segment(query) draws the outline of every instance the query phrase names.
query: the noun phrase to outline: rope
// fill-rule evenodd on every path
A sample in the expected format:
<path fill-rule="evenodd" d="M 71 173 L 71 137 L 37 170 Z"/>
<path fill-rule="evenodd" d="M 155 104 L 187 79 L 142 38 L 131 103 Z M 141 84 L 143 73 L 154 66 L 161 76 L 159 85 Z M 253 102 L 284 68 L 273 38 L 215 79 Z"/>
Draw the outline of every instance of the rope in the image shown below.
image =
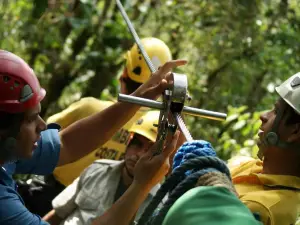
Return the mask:
<path fill-rule="evenodd" d="M 217 158 L 216 154 L 210 143 L 205 141 L 194 141 L 190 142 L 187 142 L 180 147 L 174 158 L 173 172 L 171 174 L 162 185 L 148 206 L 145 210 L 138 223 L 140 225 L 161 225 L 168 211 L 178 198 L 182 196 L 186 192 L 204 182 L 200 178 L 206 177 L 205 183 L 208 185 L 222 185 L 229 188 L 231 191 L 231 178 L 229 170 L 226 165 L 221 159 Z M 169 194 L 167 201 L 164 203 L 162 208 L 154 215 L 153 213 L 167 194 Z"/>

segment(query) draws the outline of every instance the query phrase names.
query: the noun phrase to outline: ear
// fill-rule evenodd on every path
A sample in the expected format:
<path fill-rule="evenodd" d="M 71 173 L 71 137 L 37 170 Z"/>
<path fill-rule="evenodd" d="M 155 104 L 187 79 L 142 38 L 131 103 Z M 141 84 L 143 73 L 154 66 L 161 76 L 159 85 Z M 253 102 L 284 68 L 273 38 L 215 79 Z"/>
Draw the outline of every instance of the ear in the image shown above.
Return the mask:
<path fill-rule="evenodd" d="M 300 123 L 296 123 L 298 124 L 295 124 L 290 128 L 291 130 L 290 134 L 287 140 L 289 142 L 300 142 Z"/>

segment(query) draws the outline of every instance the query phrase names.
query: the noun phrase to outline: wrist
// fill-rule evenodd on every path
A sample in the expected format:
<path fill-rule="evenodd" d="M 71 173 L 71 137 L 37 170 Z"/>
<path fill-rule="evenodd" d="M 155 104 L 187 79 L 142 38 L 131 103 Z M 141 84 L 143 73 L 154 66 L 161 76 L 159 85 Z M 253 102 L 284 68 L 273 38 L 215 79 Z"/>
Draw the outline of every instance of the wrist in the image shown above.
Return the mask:
<path fill-rule="evenodd" d="M 135 190 L 138 194 L 147 196 L 150 191 L 153 188 L 149 185 L 145 184 L 143 184 L 135 180 L 131 183 L 133 184 L 131 185 L 134 190 L 135 188 Z"/>
<path fill-rule="evenodd" d="M 144 95 L 142 91 L 140 90 L 139 89 L 139 88 L 136 90 L 131 94 L 129 95 L 136 97 L 144 98 Z"/>

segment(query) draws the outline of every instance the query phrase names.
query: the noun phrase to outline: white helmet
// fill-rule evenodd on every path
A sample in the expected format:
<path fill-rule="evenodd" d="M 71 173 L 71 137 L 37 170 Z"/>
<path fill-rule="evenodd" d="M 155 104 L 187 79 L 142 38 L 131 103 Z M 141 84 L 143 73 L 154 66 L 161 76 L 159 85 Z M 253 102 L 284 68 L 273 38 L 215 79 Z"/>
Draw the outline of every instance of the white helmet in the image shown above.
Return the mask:
<path fill-rule="evenodd" d="M 299 114 L 300 114 L 300 72 L 299 72 L 292 76 L 284 82 L 279 86 L 274 89 L 277 91 L 277 92 L 281 97 L 283 99 Z"/>

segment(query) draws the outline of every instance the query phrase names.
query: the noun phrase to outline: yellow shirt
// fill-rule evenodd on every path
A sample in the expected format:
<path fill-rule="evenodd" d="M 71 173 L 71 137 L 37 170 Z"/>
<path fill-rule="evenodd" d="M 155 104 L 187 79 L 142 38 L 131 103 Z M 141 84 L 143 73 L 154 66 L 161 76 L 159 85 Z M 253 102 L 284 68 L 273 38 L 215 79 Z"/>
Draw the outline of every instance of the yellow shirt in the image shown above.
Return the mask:
<path fill-rule="evenodd" d="M 295 224 L 298 216 L 298 212 L 300 212 L 300 178 L 295 176 L 275 175 L 261 174 L 262 170 L 262 162 L 259 160 L 252 160 L 245 163 L 238 167 L 234 168 L 231 172 L 234 184 L 239 195 L 240 200 L 245 203 L 253 213 L 259 213 L 262 221 L 265 225 L 290 225 Z"/>
<path fill-rule="evenodd" d="M 96 160 L 101 159 L 108 159 L 119 160 L 123 159 L 125 150 L 127 145 L 130 138 L 130 134 L 128 130 L 132 124 L 146 112 L 145 108 L 137 112 L 133 118 L 120 130 L 105 144 L 94 150 L 94 151 L 80 159 L 72 163 L 56 168 L 53 173 L 55 178 L 61 183 L 66 186 L 70 184 L 80 175 L 82 171 L 90 165 Z M 103 101 L 90 97 L 86 97 L 88 98 L 83 98 L 79 101 L 72 104 L 66 109 L 61 112 L 50 117 L 47 121 L 47 123 L 58 123 L 63 129 L 76 121 L 91 115 L 95 113 L 99 112 L 115 103 L 111 101 Z"/>

